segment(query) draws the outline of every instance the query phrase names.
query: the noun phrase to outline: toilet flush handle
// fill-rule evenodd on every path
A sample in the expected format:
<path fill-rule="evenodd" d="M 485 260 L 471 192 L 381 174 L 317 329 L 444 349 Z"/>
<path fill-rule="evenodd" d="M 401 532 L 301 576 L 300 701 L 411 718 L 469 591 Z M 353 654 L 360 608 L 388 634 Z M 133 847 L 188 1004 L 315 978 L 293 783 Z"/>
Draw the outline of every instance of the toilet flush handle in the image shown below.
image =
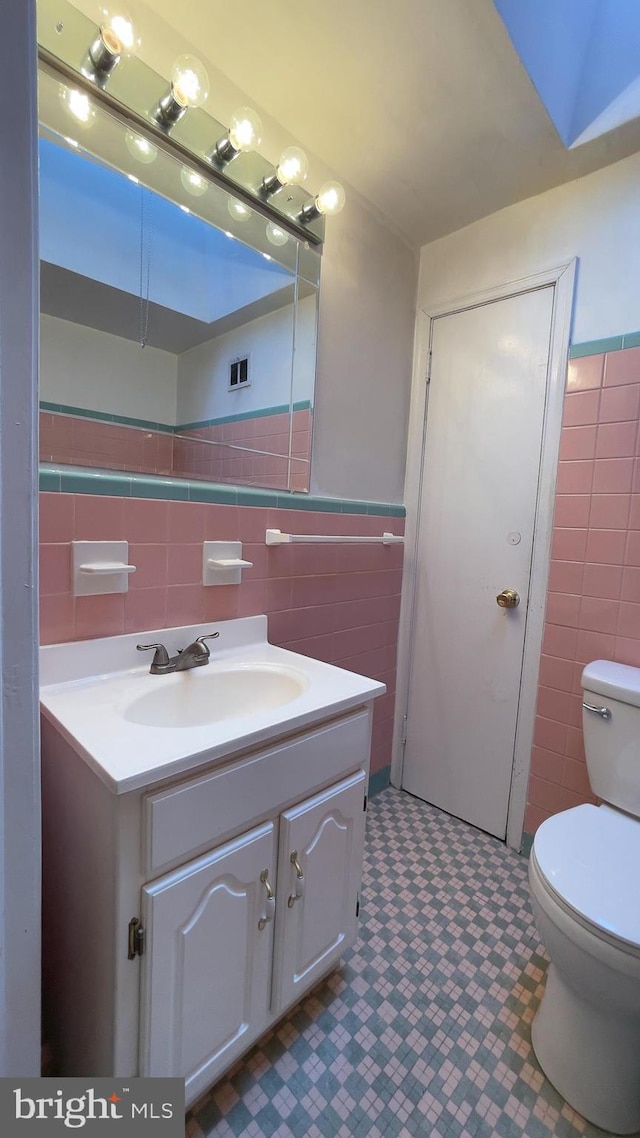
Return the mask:
<path fill-rule="evenodd" d="M 592 712 L 604 719 L 610 719 L 612 716 L 611 710 L 606 707 L 599 707 L 583 701 L 582 705 L 584 709 Z"/>

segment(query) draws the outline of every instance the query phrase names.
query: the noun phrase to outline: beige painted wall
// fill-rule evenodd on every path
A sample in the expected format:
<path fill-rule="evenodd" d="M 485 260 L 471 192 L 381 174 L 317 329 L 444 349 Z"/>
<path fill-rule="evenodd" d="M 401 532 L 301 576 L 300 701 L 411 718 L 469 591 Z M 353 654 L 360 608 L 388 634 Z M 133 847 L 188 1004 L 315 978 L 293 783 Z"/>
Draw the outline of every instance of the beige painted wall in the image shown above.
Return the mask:
<path fill-rule="evenodd" d="M 640 153 L 618 163 L 500 211 L 422 248 L 418 302 L 426 310 L 433 304 L 508 281 L 515 280 L 578 256 L 579 261 L 576 285 L 572 339 L 576 343 L 640 330 L 640 211 L 638 207 L 638 187 L 640 180 Z"/>

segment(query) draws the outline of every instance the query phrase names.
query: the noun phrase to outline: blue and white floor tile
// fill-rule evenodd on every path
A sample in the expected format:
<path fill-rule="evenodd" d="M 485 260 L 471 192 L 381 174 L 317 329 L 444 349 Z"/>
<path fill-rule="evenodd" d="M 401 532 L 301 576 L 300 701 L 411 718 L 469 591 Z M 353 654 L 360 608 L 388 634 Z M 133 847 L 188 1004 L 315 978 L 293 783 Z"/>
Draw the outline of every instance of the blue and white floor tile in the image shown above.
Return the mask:
<path fill-rule="evenodd" d="M 250 1051 L 187 1115 L 187 1138 L 410 1138 L 551 1138 L 595 1137 L 604 1133 L 587 1123 L 565 1103 L 541 1073 L 530 1046 L 530 1027 L 541 993 L 547 963 L 531 918 L 526 879 L 527 862 L 492 838 L 391 787 L 370 802 L 361 915 L 361 936 L 339 970 L 333 973 Z"/>

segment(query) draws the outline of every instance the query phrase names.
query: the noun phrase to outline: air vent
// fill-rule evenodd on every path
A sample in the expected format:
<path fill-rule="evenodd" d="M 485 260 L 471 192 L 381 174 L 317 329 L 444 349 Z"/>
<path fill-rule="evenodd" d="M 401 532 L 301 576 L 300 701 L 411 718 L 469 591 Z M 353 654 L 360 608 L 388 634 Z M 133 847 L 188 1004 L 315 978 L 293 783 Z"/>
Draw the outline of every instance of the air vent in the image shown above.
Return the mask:
<path fill-rule="evenodd" d="M 247 356 L 235 360 L 230 363 L 228 390 L 237 390 L 242 387 L 246 387 L 250 385 L 249 370 L 249 357 Z"/>

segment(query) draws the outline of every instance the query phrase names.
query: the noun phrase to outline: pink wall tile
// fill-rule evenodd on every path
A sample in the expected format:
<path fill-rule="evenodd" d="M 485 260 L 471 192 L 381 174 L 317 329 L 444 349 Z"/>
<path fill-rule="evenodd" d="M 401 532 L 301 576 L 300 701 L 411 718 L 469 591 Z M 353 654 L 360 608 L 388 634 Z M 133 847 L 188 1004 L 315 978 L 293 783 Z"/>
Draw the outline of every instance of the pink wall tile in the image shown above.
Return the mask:
<path fill-rule="evenodd" d="M 562 777 L 562 773 L 564 761 L 563 757 L 556 752 L 549 751 L 543 748 L 534 745 L 532 749 L 531 762 L 531 770 L 534 775 L 545 780 L 557 782 Z"/>
<path fill-rule="evenodd" d="M 620 599 L 625 601 L 640 602 L 640 566 L 625 566 L 621 571 L 621 584 Z"/>
<path fill-rule="evenodd" d="M 555 656 L 567 660 L 574 660 L 577 643 L 577 630 L 573 628 L 560 626 L 547 623 L 545 627 L 543 641 L 543 655 Z"/>
<path fill-rule="evenodd" d="M 40 542 L 70 542 L 74 535 L 75 496 L 70 494 L 42 492 L 40 496 L 40 511 L 39 518 Z"/>
<path fill-rule="evenodd" d="M 136 571 L 129 577 L 129 589 L 136 589 L 162 586 L 166 583 L 167 575 L 167 546 L 162 544 L 141 544 L 129 542 L 129 562 L 136 566 Z"/>
<path fill-rule="evenodd" d="M 541 686 L 538 693 L 537 712 L 539 716 L 566 724 L 568 720 L 571 697 L 570 693 L 556 689 Z"/>
<path fill-rule="evenodd" d="M 591 499 L 589 495 L 572 495 L 558 494 L 556 498 L 554 517 L 554 525 L 559 528 L 579 528 L 586 527 L 589 523 L 589 517 L 591 505 Z"/>
<path fill-rule="evenodd" d="M 557 492 L 561 494 L 590 494 L 592 485 L 594 461 L 589 460 L 582 461 L 560 461 L 558 466 L 557 487 Z"/>
<path fill-rule="evenodd" d="M 40 588 L 42 595 L 49 595 L 64 594 L 70 592 L 71 574 L 71 547 L 69 543 L 40 545 Z"/>
<path fill-rule="evenodd" d="M 556 690 L 563 691 L 570 694 L 573 690 L 574 669 L 573 658 L 567 659 L 543 654 L 540 662 L 539 681 L 541 685 L 546 685 Z"/>
<path fill-rule="evenodd" d="M 64 642 L 76 639 L 75 611 L 75 600 L 70 594 L 50 596 L 40 594 L 40 643 L 45 644 Z"/>
<path fill-rule="evenodd" d="M 624 552 L 624 565 L 640 566 L 640 530 L 630 530 L 626 535 L 626 540 Z"/>
<path fill-rule="evenodd" d="M 82 597 L 75 598 L 75 639 L 87 639 L 103 636 L 119 635 L 125 631 L 124 622 L 124 594 Z M 141 628 L 147 627 L 141 624 Z"/>
<path fill-rule="evenodd" d="M 567 427 L 594 424 L 598 421 L 601 396 L 600 389 L 580 391 L 567 393 L 564 404 L 563 425 Z"/>
<path fill-rule="evenodd" d="M 125 536 L 125 499 L 116 497 L 80 495 L 76 496 L 75 511 L 74 538 L 78 540 L 122 540 Z"/>
<path fill-rule="evenodd" d="M 623 384 L 640 384 L 640 348 L 631 348 L 621 351 L 607 353 L 605 366 L 604 381 L 605 387 L 616 386 Z M 584 357 L 588 359 L 594 359 L 597 357 Z"/>
<path fill-rule="evenodd" d="M 596 458 L 621 458 L 627 456 L 634 456 L 636 452 L 637 423 L 633 421 L 627 422 L 617 422 L 601 423 L 597 430 Z M 573 428 L 577 430 L 589 430 L 589 428 Z"/>
<path fill-rule="evenodd" d="M 622 636 L 617 636 L 615 643 L 615 657 L 616 661 L 631 666 L 640 668 L 640 640 L 627 638 Z"/>
<path fill-rule="evenodd" d="M 616 631 L 618 636 L 626 638 L 631 638 L 640 640 L 640 603 L 621 601 L 619 605 L 619 610 Z"/>
<path fill-rule="evenodd" d="M 124 631 L 131 632 L 161 628 L 167 626 L 167 590 L 165 586 L 138 590 L 133 590 L 124 595 Z"/>
<path fill-rule="evenodd" d="M 633 348 L 569 362 L 561 455 L 558 470 L 553 557 L 550 568 L 547 616 L 539 674 L 538 711 L 524 828 L 530 833 L 551 814 L 592 799 L 584 757 L 581 677 L 584 664 L 600 657 L 640 667 L 640 458 L 639 422 L 640 408 L 640 349 Z M 586 456 L 592 437 L 588 430 L 598 421 L 594 462 Z M 576 602 L 579 606 L 578 630 L 574 625 Z M 585 520 L 585 502 L 590 506 Z"/>
<path fill-rule="evenodd" d="M 168 544 L 168 555 L 166 581 L 167 585 L 175 585 L 202 584 L 203 568 L 203 547 L 202 542 L 198 544 Z"/>
<path fill-rule="evenodd" d="M 604 367 L 604 354 L 571 359 L 568 365 L 567 392 L 581 391 L 600 387 L 602 383 Z"/>
<path fill-rule="evenodd" d="M 553 560 L 550 564 L 550 570 L 548 586 L 551 591 L 579 594 L 582 587 L 583 563 Z"/>
<path fill-rule="evenodd" d="M 582 590 L 585 597 L 599 597 L 614 600 L 619 599 L 621 587 L 623 570 L 621 566 L 602 564 L 586 563 L 584 567 Z"/>
<path fill-rule="evenodd" d="M 560 460 L 580 460 L 593 458 L 595 453 L 597 428 L 593 426 L 578 426 L 574 427 L 563 427 L 561 438 L 559 456 Z"/>
<path fill-rule="evenodd" d="M 585 556 L 587 533 L 587 529 L 570 529 L 554 528 L 551 557 L 556 560 L 561 560 L 583 562 Z"/>
<path fill-rule="evenodd" d="M 553 624 L 574 627 L 578 627 L 581 600 L 580 596 L 570 594 L 549 592 L 547 600 L 546 620 Z"/>
<path fill-rule="evenodd" d="M 576 648 L 576 661 L 584 665 L 595 659 L 612 659 L 614 650 L 614 635 L 586 630 L 579 630 Z"/>
<path fill-rule="evenodd" d="M 634 493 L 631 497 L 631 503 L 628 524 L 628 529 L 640 529 L 640 495 Z"/>
<path fill-rule="evenodd" d="M 604 423 L 628 420 L 637 422 L 640 403 L 640 384 L 606 388 L 601 392 L 598 422 Z"/>
<path fill-rule="evenodd" d="M 168 539 L 168 502 L 160 500 L 147 500 L 132 498 L 128 498 L 124 500 L 124 512 L 125 536 L 129 542 L 154 544 L 159 543 L 166 543 Z M 94 496 L 76 495 L 76 502 L 86 497 L 95 502 Z"/>
<path fill-rule="evenodd" d="M 615 633 L 617 628 L 619 603 L 617 600 L 613 600 L 584 596 L 581 601 L 579 621 L 580 628 L 596 632 Z"/>
<path fill-rule="evenodd" d="M 599 458 L 595 460 L 594 467 L 592 489 L 594 494 L 607 493 L 622 494 L 631 492 L 633 479 L 634 461 L 631 457 L 626 458 Z"/>
<path fill-rule="evenodd" d="M 613 530 L 589 529 L 586 544 L 586 561 L 596 563 L 620 565 L 623 563 L 626 537 L 625 531 Z"/>
<path fill-rule="evenodd" d="M 592 528 L 609 529 L 627 529 L 629 518 L 629 511 L 631 499 L 631 495 L 625 494 L 594 494 L 590 500 L 590 512 L 587 524 Z"/>

